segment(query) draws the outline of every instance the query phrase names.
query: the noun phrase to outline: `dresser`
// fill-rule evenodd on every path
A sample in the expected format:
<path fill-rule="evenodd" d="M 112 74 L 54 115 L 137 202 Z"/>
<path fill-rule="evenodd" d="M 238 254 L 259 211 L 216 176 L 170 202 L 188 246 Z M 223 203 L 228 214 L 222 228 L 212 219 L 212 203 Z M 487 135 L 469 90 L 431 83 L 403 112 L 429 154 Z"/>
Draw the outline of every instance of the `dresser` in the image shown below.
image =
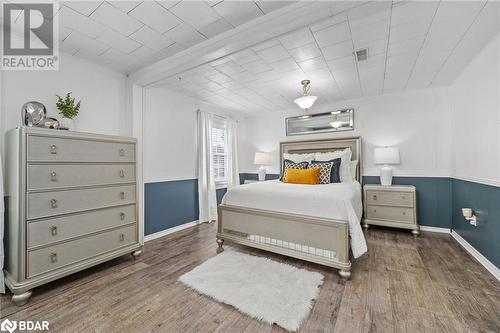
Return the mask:
<path fill-rule="evenodd" d="M 7 216 L 5 229 L 5 282 L 13 294 L 12 301 L 18 305 L 25 304 L 31 295 L 31 289 L 57 279 L 125 254 L 139 255 L 141 247 L 139 242 L 136 194 L 136 139 L 130 138 L 27 127 L 20 127 L 7 132 L 5 145 L 6 197 Z"/>
<path fill-rule="evenodd" d="M 364 216 L 363 225 L 366 229 L 371 225 L 377 225 L 407 229 L 410 229 L 414 235 L 419 235 L 419 226 L 417 222 L 416 203 L 416 188 L 411 185 L 384 186 L 380 185 L 364 185 Z"/>

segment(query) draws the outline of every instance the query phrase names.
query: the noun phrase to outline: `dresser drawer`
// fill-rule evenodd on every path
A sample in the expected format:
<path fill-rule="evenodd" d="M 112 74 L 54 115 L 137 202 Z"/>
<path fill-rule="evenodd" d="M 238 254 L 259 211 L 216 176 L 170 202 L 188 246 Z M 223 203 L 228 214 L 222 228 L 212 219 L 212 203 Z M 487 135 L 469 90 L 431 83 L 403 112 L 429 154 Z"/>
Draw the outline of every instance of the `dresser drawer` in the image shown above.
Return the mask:
<path fill-rule="evenodd" d="M 49 137 L 33 135 L 28 135 L 28 153 L 27 158 L 28 162 L 33 161 L 44 161 L 87 162 L 135 162 L 135 145 L 131 143 L 126 143 L 99 141 L 73 138 L 67 138 Z"/>
<path fill-rule="evenodd" d="M 27 213 L 28 219 L 40 218 L 94 209 L 135 203 L 136 189 L 135 185 L 124 185 L 122 186 L 117 186 L 94 188 L 89 189 L 69 190 L 35 193 L 28 193 L 27 208 Z"/>
<path fill-rule="evenodd" d="M 30 164 L 28 167 L 28 190 L 46 189 L 66 187 L 73 187 L 93 185 L 106 184 L 128 183 L 135 182 L 135 165 L 129 164 L 95 165 L 73 165 L 75 164 L 65 165 L 58 164 L 52 165 L 36 165 Z"/>
<path fill-rule="evenodd" d="M 392 207 L 384 206 L 367 206 L 366 217 L 369 219 L 374 219 L 387 220 L 406 223 L 414 224 L 414 212 L 413 208 Z"/>
<path fill-rule="evenodd" d="M 367 204 L 378 205 L 396 206 L 405 207 L 414 207 L 414 192 L 385 191 L 367 190 L 366 193 L 366 198 Z"/>
<path fill-rule="evenodd" d="M 84 260 L 119 248 L 125 246 L 137 243 L 136 226 L 130 226 L 95 235 L 60 244 L 39 249 L 28 252 L 28 278 Z"/>
<path fill-rule="evenodd" d="M 68 215 L 49 219 L 39 220 L 28 223 L 28 248 L 32 248 L 57 242 L 119 226 L 136 222 L 136 205 L 129 205 L 127 206 L 115 207 L 83 213 L 79 213 L 72 215 Z"/>

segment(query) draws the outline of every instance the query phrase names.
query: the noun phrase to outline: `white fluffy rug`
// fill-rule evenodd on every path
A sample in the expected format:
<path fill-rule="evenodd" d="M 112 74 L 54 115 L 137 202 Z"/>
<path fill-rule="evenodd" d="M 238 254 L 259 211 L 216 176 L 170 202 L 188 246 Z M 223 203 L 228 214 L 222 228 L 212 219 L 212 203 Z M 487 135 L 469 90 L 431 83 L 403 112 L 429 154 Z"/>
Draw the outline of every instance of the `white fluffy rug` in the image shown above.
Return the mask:
<path fill-rule="evenodd" d="M 296 331 L 311 309 L 313 301 L 318 295 L 323 281 L 323 274 L 311 272 L 264 258 L 244 254 L 233 251 L 225 251 L 211 258 L 196 268 L 180 277 L 179 281 L 199 292 L 209 296 L 216 300 L 233 306 L 242 312 L 252 317 L 271 324 L 275 323 L 289 331 Z"/>

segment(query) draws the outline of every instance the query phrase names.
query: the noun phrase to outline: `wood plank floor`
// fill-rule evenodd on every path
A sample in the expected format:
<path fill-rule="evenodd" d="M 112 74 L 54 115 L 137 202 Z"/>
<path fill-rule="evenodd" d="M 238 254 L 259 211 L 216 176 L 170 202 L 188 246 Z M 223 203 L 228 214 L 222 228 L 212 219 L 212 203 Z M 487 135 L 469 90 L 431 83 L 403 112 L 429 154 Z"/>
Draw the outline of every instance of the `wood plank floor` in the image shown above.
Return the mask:
<path fill-rule="evenodd" d="M 243 252 L 267 257 L 324 274 L 325 282 L 308 318 L 301 327 L 302 332 L 500 332 L 500 284 L 456 242 L 449 235 L 426 233 L 415 239 L 409 232 L 371 228 L 366 234 L 369 253 L 354 262 L 352 279 L 346 282 L 340 279 L 335 270 L 285 257 L 238 246 L 233 246 Z M 281 328 L 250 319 L 230 306 L 218 303 L 187 288 L 177 281 L 178 277 L 216 254 L 215 224 L 204 224 L 146 243 L 142 256 L 137 261 L 125 256 L 34 290 L 32 298 L 28 304 L 19 308 L 12 305 L 8 294 L 1 296 L 1 316 L 16 320 L 49 320 L 51 332 L 285 332 Z"/>

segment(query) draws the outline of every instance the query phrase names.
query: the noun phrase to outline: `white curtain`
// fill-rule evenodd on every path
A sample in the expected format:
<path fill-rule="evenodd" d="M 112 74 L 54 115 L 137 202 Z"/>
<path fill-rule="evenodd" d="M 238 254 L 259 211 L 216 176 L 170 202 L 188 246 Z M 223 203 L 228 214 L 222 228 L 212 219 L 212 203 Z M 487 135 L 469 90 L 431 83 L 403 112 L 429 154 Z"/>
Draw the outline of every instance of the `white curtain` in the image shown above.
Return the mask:
<path fill-rule="evenodd" d="M 227 125 L 228 163 L 227 172 L 228 170 L 228 182 L 227 187 L 230 188 L 234 186 L 240 185 L 239 172 L 238 162 L 237 145 L 237 121 L 233 119 L 227 119 Z"/>
<path fill-rule="evenodd" d="M 4 250 L 3 246 L 4 226 L 4 198 L 3 183 L 2 164 L 1 157 L 0 159 L 0 293 L 4 293 L 5 291 L 4 280 L 3 270 L 4 262 Z"/>
<path fill-rule="evenodd" d="M 198 110 L 198 189 L 199 211 L 199 223 L 217 220 L 217 201 L 213 167 L 212 162 L 212 132 L 213 114 Z"/>

